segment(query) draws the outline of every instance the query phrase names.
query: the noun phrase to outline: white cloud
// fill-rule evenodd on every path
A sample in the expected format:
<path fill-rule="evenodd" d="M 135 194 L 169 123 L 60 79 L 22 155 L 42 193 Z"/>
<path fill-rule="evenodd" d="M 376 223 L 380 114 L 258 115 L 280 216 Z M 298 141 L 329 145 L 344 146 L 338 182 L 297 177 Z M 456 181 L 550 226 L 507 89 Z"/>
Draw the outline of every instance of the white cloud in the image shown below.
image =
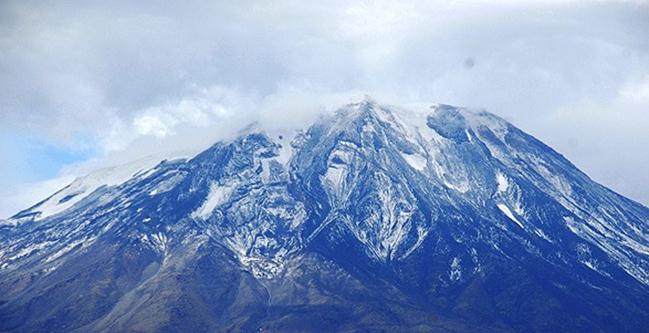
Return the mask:
<path fill-rule="evenodd" d="M 216 140 L 234 135 L 237 129 L 254 120 L 271 127 L 294 127 L 312 120 L 317 114 L 365 93 L 397 103 L 424 101 L 483 107 L 501 115 L 559 149 L 578 165 L 593 172 L 594 178 L 649 204 L 649 190 L 632 190 L 632 172 L 616 178 L 597 170 L 614 170 L 617 165 L 606 156 L 619 153 L 614 146 L 623 146 L 632 157 L 628 165 L 639 173 L 649 160 L 627 142 L 649 143 L 649 132 L 637 129 L 646 118 L 649 69 L 649 6 L 646 2 L 536 1 L 329 1 L 313 3 L 291 0 L 272 1 L 155 3 L 146 1 L 77 3 L 73 2 L 2 1 L 0 5 L 0 127 L 44 134 L 59 145 L 78 145 L 80 136 L 98 144 L 99 158 L 113 163 L 153 151 L 174 151 L 203 148 Z M 575 131 L 564 123 L 570 121 L 584 127 L 578 146 L 572 145 Z M 600 131 L 609 131 L 609 145 L 602 145 Z M 619 128 L 601 126 L 609 120 Z"/>
<path fill-rule="evenodd" d="M 171 120 L 172 124 L 168 125 L 160 119 L 162 117 L 155 114 L 151 115 L 146 113 L 145 115 L 139 116 L 134 119 L 134 125 L 136 129 L 138 134 L 143 135 L 152 135 L 159 138 L 163 138 L 169 134 L 174 133 L 169 129 L 175 122 L 173 118 Z"/>
<path fill-rule="evenodd" d="M 641 80 L 636 82 L 632 82 L 624 86 L 620 92 L 620 96 L 626 101 L 634 103 L 639 103 L 645 106 L 649 105 L 649 74 Z M 645 112 L 649 114 L 649 111 Z"/>

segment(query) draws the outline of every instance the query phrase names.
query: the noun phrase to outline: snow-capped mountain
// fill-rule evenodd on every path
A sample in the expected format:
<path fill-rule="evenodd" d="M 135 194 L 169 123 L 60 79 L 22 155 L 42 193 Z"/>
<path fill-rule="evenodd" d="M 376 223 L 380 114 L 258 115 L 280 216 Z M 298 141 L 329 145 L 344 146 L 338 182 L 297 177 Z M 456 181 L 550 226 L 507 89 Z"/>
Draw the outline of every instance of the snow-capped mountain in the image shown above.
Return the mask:
<path fill-rule="evenodd" d="M 295 331 L 586 332 L 649 332 L 649 209 L 592 181 L 561 155 L 494 114 L 445 105 L 406 109 L 364 101 L 346 106 L 293 135 L 276 136 L 252 129 L 231 142 L 220 142 L 192 158 L 163 161 L 154 166 L 136 164 L 122 170 L 103 171 L 78 180 L 38 204 L 0 223 L 0 331 L 154 332 L 167 331 Z"/>

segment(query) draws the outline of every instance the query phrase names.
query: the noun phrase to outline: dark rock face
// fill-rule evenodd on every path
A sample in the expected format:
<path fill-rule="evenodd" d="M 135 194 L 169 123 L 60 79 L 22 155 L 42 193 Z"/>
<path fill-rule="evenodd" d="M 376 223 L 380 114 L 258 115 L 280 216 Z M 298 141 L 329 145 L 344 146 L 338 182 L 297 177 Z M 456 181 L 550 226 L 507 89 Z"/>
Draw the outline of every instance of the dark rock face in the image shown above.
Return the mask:
<path fill-rule="evenodd" d="M 0 332 L 218 332 L 222 331 L 337 332 L 649 332 L 649 209 L 593 182 L 558 153 L 494 115 L 443 105 L 425 110 L 401 111 L 366 101 L 344 107 L 335 115 L 321 120 L 291 138 L 257 132 L 246 134 L 231 142 L 217 144 L 191 159 L 164 161 L 120 181 L 104 182 L 102 174 L 82 178 L 44 201 L 0 224 Z"/>

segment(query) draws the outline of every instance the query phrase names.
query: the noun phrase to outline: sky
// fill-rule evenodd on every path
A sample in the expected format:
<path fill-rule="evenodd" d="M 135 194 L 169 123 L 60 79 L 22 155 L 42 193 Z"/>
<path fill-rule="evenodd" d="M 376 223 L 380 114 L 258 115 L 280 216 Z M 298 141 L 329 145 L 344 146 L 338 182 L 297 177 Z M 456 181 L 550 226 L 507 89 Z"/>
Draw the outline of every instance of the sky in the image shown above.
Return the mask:
<path fill-rule="evenodd" d="M 0 0 L 0 217 L 6 217 L 41 200 L 76 177 L 99 167 L 118 164 L 145 156 L 172 156 L 207 147 L 213 142 L 234 136 L 239 129 L 254 121 L 269 127 L 290 128 L 303 126 L 322 113 L 367 95 L 380 102 L 395 104 L 430 102 L 482 108 L 501 116 L 556 149 L 595 180 L 645 205 L 649 205 L 649 3 L 644 1 L 250 1 L 161 2 L 155 1 L 56 1 Z"/>

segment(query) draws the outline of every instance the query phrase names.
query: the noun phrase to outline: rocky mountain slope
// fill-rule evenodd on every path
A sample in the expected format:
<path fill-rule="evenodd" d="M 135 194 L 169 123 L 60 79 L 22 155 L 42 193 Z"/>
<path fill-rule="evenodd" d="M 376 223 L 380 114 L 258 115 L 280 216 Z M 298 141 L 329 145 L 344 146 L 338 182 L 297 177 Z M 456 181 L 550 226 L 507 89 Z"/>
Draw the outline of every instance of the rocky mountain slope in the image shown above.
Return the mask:
<path fill-rule="evenodd" d="M 138 332 L 211 331 L 346 332 L 356 331 L 461 332 L 649 332 L 649 209 L 592 181 L 557 152 L 493 114 L 445 105 L 407 110 L 366 100 L 344 107 L 294 135 L 274 136 L 252 129 L 231 142 L 220 142 L 192 158 L 160 162 L 156 166 L 119 172 L 120 178 L 98 174 L 81 178 L 44 201 L 0 223 L 0 332 Z"/>

